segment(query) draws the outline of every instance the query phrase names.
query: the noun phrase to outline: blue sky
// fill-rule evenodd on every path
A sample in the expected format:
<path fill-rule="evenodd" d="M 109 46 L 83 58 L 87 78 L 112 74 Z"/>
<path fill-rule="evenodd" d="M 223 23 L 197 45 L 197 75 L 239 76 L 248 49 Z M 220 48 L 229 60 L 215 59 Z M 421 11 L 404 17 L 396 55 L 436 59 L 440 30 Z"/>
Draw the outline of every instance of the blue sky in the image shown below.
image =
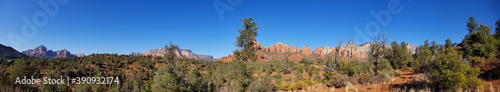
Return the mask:
<path fill-rule="evenodd" d="M 259 26 L 257 40 L 264 46 L 268 46 L 277 42 L 282 42 L 289 45 L 293 44 L 301 49 L 305 44 L 310 47 L 337 46 L 337 37 L 345 40 L 361 37 L 372 38 L 365 30 L 365 25 L 373 21 L 381 25 L 369 11 L 379 12 L 388 9 L 389 0 L 344 0 L 340 1 L 326 0 L 311 1 L 307 0 L 241 0 L 241 2 L 227 2 L 239 0 L 201 0 L 197 1 L 185 0 L 152 0 L 148 2 L 136 0 L 70 0 L 65 4 L 56 2 L 59 11 L 52 16 L 39 5 L 38 1 L 22 0 L 0 0 L 0 44 L 12 46 L 18 51 L 22 51 L 44 45 L 49 49 L 56 50 L 66 49 L 74 53 L 83 52 L 87 54 L 96 53 L 110 53 L 127 54 L 131 52 L 141 52 L 162 47 L 167 43 L 171 41 L 184 49 L 189 49 L 198 54 L 208 54 L 218 58 L 232 53 L 237 48 L 233 45 L 238 35 L 237 30 L 241 28 L 240 18 L 253 17 Z M 469 16 L 474 16 L 478 23 L 483 23 L 494 29 L 494 22 L 500 18 L 500 1 L 494 0 L 395 0 L 400 2 L 398 7 L 403 9 L 397 14 L 390 13 L 390 22 L 380 28 L 388 32 L 391 41 L 404 41 L 418 46 L 425 40 L 436 40 L 438 44 L 443 44 L 448 37 L 455 43 L 459 43 L 468 32 L 465 25 Z M 25 24 L 23 17 L 32 22 L 39 21 L 40 26 L 36 25 L 38 32 L 27 31 L 28 35 L 23 35 L 22 29 Z M 213 3 L 218 1 L 217 5 L 227 5 L 224 9 L 232 8 L 234 10 L 218 13 Z M 21 42 L 15 46 L 15 41 L 11 43 L 11 38 L 22 38 L 26 42 Z M 360 28 L 362 33 L 356 33 L 355 27 Z M 365 42 L 356 38 L 359 45 Z M 42 3 L 54 0 L 41 0 Z M 37 20 L 33 21 L 33 16 L 37 16 Z M 9 34 L 17 35 L 17 37 L 9 36 Z M 47 17 L 41 17 L 45 13 Z M 50 9 L 55 9 L 51 5 Z M 47 20 L 44 24 L 43 19 Z"/>

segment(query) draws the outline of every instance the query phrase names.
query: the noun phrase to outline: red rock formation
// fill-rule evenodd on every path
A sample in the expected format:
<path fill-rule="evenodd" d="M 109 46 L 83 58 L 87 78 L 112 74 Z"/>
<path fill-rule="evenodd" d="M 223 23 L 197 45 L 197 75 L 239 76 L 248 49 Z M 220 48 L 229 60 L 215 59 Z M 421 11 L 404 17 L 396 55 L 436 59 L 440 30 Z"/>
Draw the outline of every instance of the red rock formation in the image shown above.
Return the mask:
<path fill-rule="evenodd" d="M 292 54 L 294 54 L 300 51 L 299 50 L 297 47 L 292 44 L 290 48 L 289 47 L 289 52 Z"/>
<path fill-rule="evenodd" d="M 289 55 L 288 60 L 293 61 L 299 61 L 304 57 L 298 54 L 295 54 L 290 56 Z"/>
<path fill-rule="evenodd" d="M 298 48 L 292 45 L 292 47 L 290 47 L 287 45 L 283 43 L 279 42 L 277 42 L 275 46 L 275 44 L 273 44 L 269 47 L 262 47 L 261 51 L 263 52 L 272 53 L 277 53 L 284 54 L 288 52 L 293 53 L 294 53 L 298 52 Z"/>
<path fill-rule="evenodd" d="M 280 42 L 277 42 L 276 45 L 276 52 L 281 53 L 285 53 L 289 50 L 289 46 Z"/>
<path fill-rule="evenodd" d="M 253 41 L 254 45 L 252 47 L 256 50 L 261 50 L 263 48 L 259 42 L 255 41 Z"/>
<path fill-rule="evenodd" d="M 228 54 L 228 56 L 224 56 L 216 60 L 217 61 L 227 62 L 231 62 L 235 56 L 233 55 Z"/>
<path fill-rule="evenodd" d="M 266 46 L 267 47 L 263 47 L 262 51 L 265 52 L 270 52 L 270 48 Z"/>
<path fill-rule="evenodd" d="M 261 53 L 255 53 L 255 54 L 258 59 L 258 61 L 260 61 L 266 59 L 266 57 Z"/>
<path fill-rule="evenodd" d="M 360 45 L 358 45 L 354 43 L 349 43 L 343 46 L 338 49 L 331 47 L 324 46 L 320 48 L 316 47 L 313 52 L 310 47 L 304 45 L 304 47 L 300 49 L 298 48 L 294 45 L 293 44 L 289 46 L 283 43 L 279 42 L 268 47 L 256 46 L 254 47 L 256 48 L 260 48 L 256 55 L 259 59 L 259 61 L 281 60 L 288 59 L 292 61 L 298 61 L 305 57 L 308 58 L 314 58 L 314 57 L 318 56 L 318 58 L 333 57 L 337 57 L 335 56 L 339 55 L 341 59 L 348 61 L 354 59 L 361 59 L 366 58 L 368 57 L 367 52 L 368 54 L 371 50 L 371 43 L 367 43 Z M 227 57 L 222 58 L 218 60 L 225 61 L 229 61 L 233 60 Z M 310 55 L 315 54 L 315 56 Z"/>
<path fill-rule="evenodd" d="M 63 51 L 56 51 L 56 56 L 65 58 L 66 57 L 71 54 L 65 49 L 61 50 Z"/>
<path fill-rule="evenodd" d="M 324 50 L 317 47 L 316 47 L 313 53 L 316 55 L 317 55 L 321 58 L 324 58 L 324 54 L 325 56 L 324 51 Z"/>
<path fill-rule="evenodd" d="M 302 55 L 305 56 L 310 56 L 312 54 L 311 47 L 310 49 L 307 45 L 303 45 L 305 46 L 300 50 Z"/>
<path fill-rule="evenodd" d="M 272 53 L 276 52 L 276 47 L 273 43 L 270 47 L 270 52 Z"/>

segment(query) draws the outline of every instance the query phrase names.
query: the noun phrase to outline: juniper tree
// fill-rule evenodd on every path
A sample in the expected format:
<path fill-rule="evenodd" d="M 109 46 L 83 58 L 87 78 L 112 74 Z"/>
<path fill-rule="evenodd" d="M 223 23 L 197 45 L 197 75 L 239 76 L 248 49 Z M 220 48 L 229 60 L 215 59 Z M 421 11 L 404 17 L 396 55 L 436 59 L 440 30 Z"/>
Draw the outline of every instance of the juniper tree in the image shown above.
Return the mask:
<path fill-rule="evenodd" d="M 254 20 L 251 17 L 247 18 L 241 19 L 243 25 L 242 26 L 243 28 L 238 30 L 240 36 L 236 37 L 237 40 L 234 45 L 241 48 L 241 50 L 237 50 L 234 52 L 234 56 L 235 54 L 237 60 L 247 61 L 251 60 L 254 61 L 258 58 L 255 55 L 256 50 L 252 47 L 255 45 L 256 41 L 256 36 L 258 36 L 257 32 L 258 28 L 257 23 L 253 21 Z"/>
<path fill-rule="evenodd" d="M 445 40 L 445 42 L 446 42 L 444 46 L 446 48 L 451 48 L 451 43 L 452 43 L 450 39 Z"/>
<path fill-rule="evenodd" d="M 173 45 L 171 41 L 168 46 L 167 44 L 165 47 L 165 53 L 166 51 L 164 58 L 168 61 L 174 60 L 175 59 L 177 55 L 176 56 L 176 51 L 180 50 L 179 49 L 178 45 L 177 44 Z"/>
<path fill-rule="evenodd" d="M 495 32 L 494 34 L 495 38 L 499 39 L 500 37 L 500 19 L 496 21 L 495 24 L 496 25 Z"/>

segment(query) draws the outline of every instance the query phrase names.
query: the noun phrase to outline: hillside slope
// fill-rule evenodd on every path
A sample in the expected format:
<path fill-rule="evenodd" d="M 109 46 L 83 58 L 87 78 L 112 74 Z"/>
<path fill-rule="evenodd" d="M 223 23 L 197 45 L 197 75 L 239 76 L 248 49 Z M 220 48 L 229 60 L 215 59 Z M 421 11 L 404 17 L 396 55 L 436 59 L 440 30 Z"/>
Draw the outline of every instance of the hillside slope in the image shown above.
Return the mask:
<path fill-rule="evenodd" d="M 5 46 L 1 44 L 0 45 L 0 58 L 13 59 L 21 58 L 26 57 L 27 57 L 27 56 L 19 52 L 11 47 Z"/>

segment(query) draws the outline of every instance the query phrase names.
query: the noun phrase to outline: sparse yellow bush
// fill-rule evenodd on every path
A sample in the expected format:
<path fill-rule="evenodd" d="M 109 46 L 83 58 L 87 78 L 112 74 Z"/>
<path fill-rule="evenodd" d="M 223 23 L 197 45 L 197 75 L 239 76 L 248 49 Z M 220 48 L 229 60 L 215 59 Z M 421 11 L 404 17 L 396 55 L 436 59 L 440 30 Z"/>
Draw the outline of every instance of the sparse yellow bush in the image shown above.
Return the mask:
<path fill-rule="evenodd" d="M 278 85 L 278 88 L 281 90 L 288 91 L 289 90 L 293 90 L 295 88 L 294 85 L 293 85 L 289 82 L 284 82 L 286 83 L 282 83 Z"/>
<path fill-rule="evenodd" d="M 306 89 L 308 84 L 302 81 L 297 81 L 299 82 L 295 83 L 294 87 L 296 87 L 293 89 L 301 90 L 302 89 Z"/>
<path fill-rule="evenodd" d="M 288 82 L 280 83 L 282 84 L 277 85 L 280 91 L 281 90 L 285 91 L 294 90 L 298 90 L 307 89 L 308 85 L 313 85 L 318 83 L 315 81 L 311 81 L 307 80 L 305 81 L 299 81 L 295 83 Z"/>
<path fill-rule="evenodd" d="M 318 83 L 317 81 L 313 81 L 307 80 L 309 81 L 306 81 L 308 85 L 314 85 Z"/>

